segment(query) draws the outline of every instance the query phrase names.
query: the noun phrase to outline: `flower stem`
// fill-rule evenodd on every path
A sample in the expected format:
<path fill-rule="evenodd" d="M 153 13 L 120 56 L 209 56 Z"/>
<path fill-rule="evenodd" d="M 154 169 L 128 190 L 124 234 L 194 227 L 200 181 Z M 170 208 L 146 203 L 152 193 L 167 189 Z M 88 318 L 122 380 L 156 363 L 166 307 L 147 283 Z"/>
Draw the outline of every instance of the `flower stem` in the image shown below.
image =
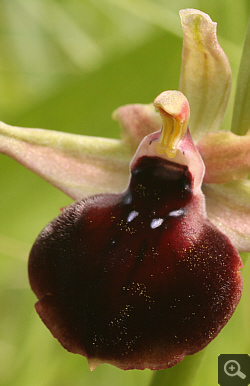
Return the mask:
<path fill-rule="evenodd" d="M 189 386 L 194 385 L 194 379 L 198 371 L 202 361 L 205 351 L 204 349 L 196 354 L 190 356 L 186 356 L 184 360 L 173 367 L 165 370 L 159 370 L 154 373 L 149 386 L 177 386 L 175 385 Z"/>

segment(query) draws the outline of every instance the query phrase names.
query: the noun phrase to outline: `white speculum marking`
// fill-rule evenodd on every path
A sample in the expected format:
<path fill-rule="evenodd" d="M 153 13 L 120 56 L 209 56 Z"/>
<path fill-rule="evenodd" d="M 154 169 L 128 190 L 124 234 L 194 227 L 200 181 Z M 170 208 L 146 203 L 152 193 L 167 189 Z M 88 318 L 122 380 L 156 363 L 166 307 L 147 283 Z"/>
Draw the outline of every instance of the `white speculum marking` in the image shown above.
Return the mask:
<path fill-rule="evenodd" d="M 153 219 L 150 224 L 151 229 L 155 229 L 157 228 L 163 223 L 164 219 L 160 218 L 155 218 L 157 219 Z"/>
<path fill-rule="evenodd" d="M 138 216 L 139 212 L 135 211 L 131 211 L 133 212 L 130 212 L 127 218 L 127 222 L 131 222 L 132 221 Z"/>
<path fill-rule="evenodd" d="M 184 209 L 177 209 L 179 210 L 175 210 L 168 213 L 168 216 L 176 217 L 180 216 L 184 214 Z"/>

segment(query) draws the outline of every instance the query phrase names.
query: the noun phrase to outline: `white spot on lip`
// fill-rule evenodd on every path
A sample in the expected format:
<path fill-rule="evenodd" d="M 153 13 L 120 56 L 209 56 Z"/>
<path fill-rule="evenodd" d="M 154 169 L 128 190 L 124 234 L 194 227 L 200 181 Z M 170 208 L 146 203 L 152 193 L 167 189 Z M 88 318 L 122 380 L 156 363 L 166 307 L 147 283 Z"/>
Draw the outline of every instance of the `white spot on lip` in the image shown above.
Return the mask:
<path fill-rule="evenodd" d="M 184 209 L 178 209 L 180 210 L 175 210 L 168 213 L 169 216 L 176 217 L 180 216 L 184 214 Z"/>
<path fill-rule="evenodd" d="M 132 195 L 129 193 L 125 195 L 123 199 L 124 199 L 124 203 L 127 204 L 131 204 L 132 200 Z"/>
<path fill-rule="evenodd" d="M 158 227 L 163 223 L 164 219 L 160 218 L 155 218 L 157 219 L 153 219 L 151 222 L 150 226 L 153 230 L 154 229 Z"/>
<path fill-rule="evenodd" d="M 127 222 L 130 222 L 134 220 L 139 214 L 139 212 L 135 211 L 131 211 L 133 212 L 130 212 L 127 218 Z"/>

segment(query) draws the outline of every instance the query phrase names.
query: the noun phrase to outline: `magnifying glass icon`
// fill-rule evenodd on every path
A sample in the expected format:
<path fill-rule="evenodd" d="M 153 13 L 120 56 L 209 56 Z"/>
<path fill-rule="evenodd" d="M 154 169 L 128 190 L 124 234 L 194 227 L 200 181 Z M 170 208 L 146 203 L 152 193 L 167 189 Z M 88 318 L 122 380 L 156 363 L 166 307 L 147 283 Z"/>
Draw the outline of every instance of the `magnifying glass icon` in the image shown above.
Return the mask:
<path fill-rule="evenodd" d="M 241 369 L 240 364 L 235 360 L 228 360 L 224 365 L 224 370 L 225 374 L 232 377 L 233 376 L 238 376 L 242 379 L 245 379 L 247 375 L 240 371 L 242 370 Z"/>

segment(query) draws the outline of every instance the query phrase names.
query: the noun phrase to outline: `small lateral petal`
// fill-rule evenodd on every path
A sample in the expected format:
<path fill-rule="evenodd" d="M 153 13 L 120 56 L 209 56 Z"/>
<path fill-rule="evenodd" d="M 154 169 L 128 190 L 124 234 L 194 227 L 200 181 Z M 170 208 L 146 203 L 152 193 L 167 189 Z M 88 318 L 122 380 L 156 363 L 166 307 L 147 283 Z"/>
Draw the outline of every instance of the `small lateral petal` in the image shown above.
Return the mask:
<path fill-rule="evenodd" d="M 234 108 L 232 123 L 232 127 L 231 129 L 234 133 L 242 135 L 248 131 L 250 127 L 250 22 L 249 22 L 241 61 L 238 77 L 237 84 L 236 94 Z"/>
<path fill-rule="evenodd" d="M 209 131 L 217 131 L 221 124 L 228 101 L 231 85 L 231 68 L 227 57 L 218 42 L 216 34 L 216 23 L 213 22 L 208 15 L 200 11 L 192 9 L 180 10 L 180 15 L 184 34 L 180 83 L 180 89 L 187 98 L 189 102 L 191 111 L 190 124 L 190 131 L 195 142 L 202 136 Z"/>
<path fill-rule="evenodd" d="M 156 131 L 160 130 L 161 126 L 161 119 L 159 113 L 156 112 L 153 104 L 134 104 L 122 106 L 113 112 L 112 118 L 120 123 L 122 139 L 124 143 L 131 145 L 132 150 L 133 154 L 144 137 Z"/>
<path fill-rule="evenodd" d="M 204 178 L 204 183 L 225 183 L 231 181 L 231 180 L 246 179 L 250 173 L 250 131 L 244 136 L 239 136 L 227 131 L 221 131 L 214 133 L 210 133 L 205 136 L 198 142 L 197 147 L 205 164 L 206 170 Z"/>
<path fill-rule="evenodd" d="M 206 208 L 208 217 L 213 224 L 223 233 L 225 233 L 239 252 L 248 252 L 250 249 L 250 185 L 249 179 L 244 181 L 234 181 L 224 184 L 203 184 L 203 191 L 206 197 Z"/>
<path fill-rule="evenodd" d="M 84 136 L 40 129 L 33 129 L 14 127 L 0 122 L 0 152 L 11 157 L 55 186 L 74 199 L 78 200 L 92 194 L 96 194 L 106 192 L 118 192 L 125 189 L 127 185 L 129 177 L 130 148 L 124 144 L 119 140 Z"/>

